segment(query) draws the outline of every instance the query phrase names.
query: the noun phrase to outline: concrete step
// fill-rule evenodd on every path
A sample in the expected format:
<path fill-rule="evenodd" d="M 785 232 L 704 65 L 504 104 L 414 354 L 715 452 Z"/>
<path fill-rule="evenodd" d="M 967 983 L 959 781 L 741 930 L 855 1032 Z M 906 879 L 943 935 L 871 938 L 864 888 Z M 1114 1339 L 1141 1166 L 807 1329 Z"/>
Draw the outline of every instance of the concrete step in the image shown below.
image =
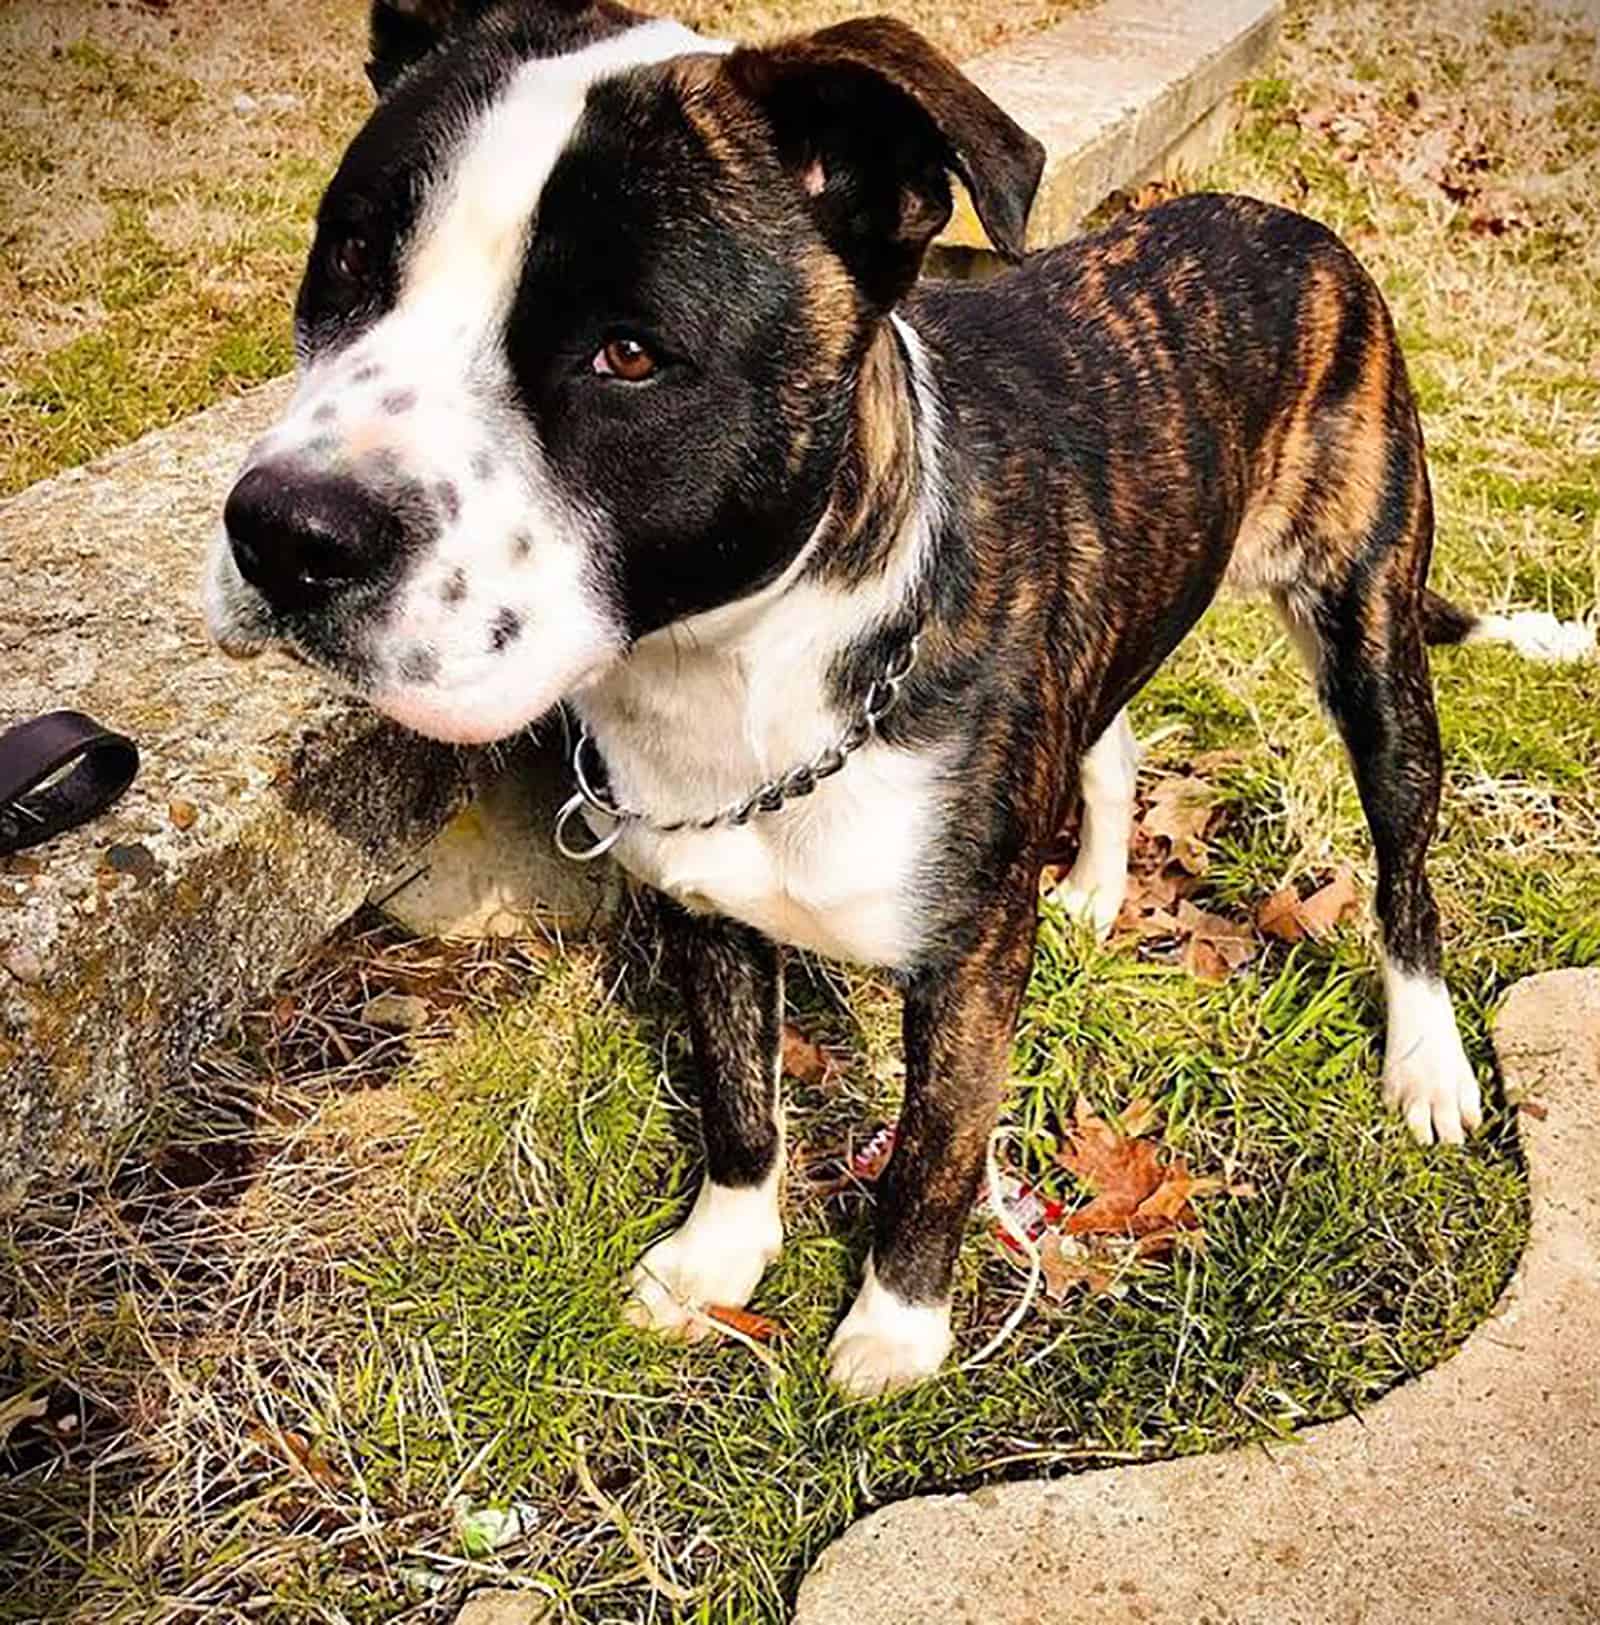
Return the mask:
<path fill-rule="evenodd" d="M 1048 246 L 1067 238 L 1112 192 L 1176 170 L 1198 168 L 1214 156 L 1231 123 L 1231 93 L 1244 78 L 1260 71 L 1276 45 L 1283 0 L 1105 0 L 1049 30 L 1011 43 L 964 65 L 974 80 L 1046 146 L 1046 166 L 1028 228 L 1029 248 Z M 963 196 L 940 246 L 948 250 L 983 250 L 988 242 L 969 200 Z"/>
<path fill-rule="evenodd" d="M 0 1208 L 34 1171 L 68 1168 L 94 1143 L 118 1129 L 240 1009 L 372 894 L 414 930 L 511 931 L 553 914 L 564 929 L 599 916 L 616 895 L 616 877 L 577 873 L 554 856 L 546 834 L 562 768 L 554 756 L 526 746 L 505 773 L 501 758 L 437 747 L 401 733 L 295 666 L 273 657 L 237 668 L 209 648 L 195 605 L 200 565 L 229 483 L 247 445 L 277 417 L 289 385 L 279 381 L 0 504 L 0 725 L 71 705 L 138 739 L 145 763 L 135 790 L 106 817 L 31 854 L 0 860 Z M 1145 0 L 1107 0 L 1097 9 L 973 63 L 974 74 L 1046 141 L 1050 157 L 1032 240 L 1055 241 L 1113 189 L 1135 183 L 1203 127 L 1214 133 L 1232 86 L 1270 47 L 1278 0 L 1200 0 L 1164 8 Z M 976 253 L 976 222 L 957 220 L 950 241 L 957 257 Z"/>

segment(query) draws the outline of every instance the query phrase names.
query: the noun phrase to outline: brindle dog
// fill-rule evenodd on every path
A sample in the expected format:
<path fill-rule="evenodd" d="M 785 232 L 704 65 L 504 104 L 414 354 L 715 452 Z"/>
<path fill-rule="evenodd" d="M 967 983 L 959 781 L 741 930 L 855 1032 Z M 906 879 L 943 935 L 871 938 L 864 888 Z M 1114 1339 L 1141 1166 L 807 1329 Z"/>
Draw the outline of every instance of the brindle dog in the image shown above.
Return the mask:
<path fill-rule="evenodd" d="M 1479 1093 L 1440 973 L 1440 923 L 1424 866 L 1440 794 L 1440 751 L 1425 644 L 1539 627 L 1474 620 L 1426 589 L 1433 519 L 1418 416 L 1383 298 L 1349 251 L 1315 221 L 1239 197 L 1190 196 L 1046 253 L 1022 252 L 1042 149 L 925 40 L 892 19 L 851 22 L 770 47 L 734 50 L 605 0 L 376 0 L 371 73 L 382 99 L 328 188 L 297 311 L 301 387 L 283 423 L 256 447 L 230 499 L 207 590 L 212 628 L 237 653 L 285 643 L 421 731 L 462 742 L 510 735 L 566 700 L 582 722 L 581 791 L 565 819 L 663 894 L 703 1085 L 706 1179 L 690 1217 L 636 1271 L 628 1312 L 643 1325 L 693 1335 L 701 1303 L 743 1304 L 781 1243 L 778 1069 L 784 943 L 885 966 L 904 986 L 906 1087 L 897 1145 L 880 1188 L 865 1287 L 834 1340 L 833 1374 L 849 1392 L 874 1393 L 930 1375 L 948 1352 L 952 1269 L 984 1161 L 1033 951 L 1040 859 L 1082 802 L 1082 842 L 1068 892 L 1073 911 L 1105 931 L 1123 896 L 1135 757 L 1124 709 L 1224 585 L 1272 598 L 1348 746 L 1376 849 L 1389 1030 L 1383 1089 L 1421 1139 L 1458 1140 L 1479 1121 Z M 925 252 L 951 215 L 956 177 L 1013 271 L 981 286 L 918 281 Z"/>

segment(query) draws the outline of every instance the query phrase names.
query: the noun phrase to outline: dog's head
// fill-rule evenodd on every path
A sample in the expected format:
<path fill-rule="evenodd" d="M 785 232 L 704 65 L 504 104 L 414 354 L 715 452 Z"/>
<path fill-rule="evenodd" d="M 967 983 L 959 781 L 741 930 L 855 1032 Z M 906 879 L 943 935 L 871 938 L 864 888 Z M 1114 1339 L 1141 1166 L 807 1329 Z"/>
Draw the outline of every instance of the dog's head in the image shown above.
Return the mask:
<path fill-rule="evenodd" d="M 285 419 L 254 448 L 229 499 L 205 594 L 217 640 L 239 654 L 279 642 L 351 683 L 387 713 L 430 736 L 466 742 L 507 736 L 604 671 L 646 633 L 759 590 L 795 561 L 826 511 L 861 359 L 951 212 L 950 176 L 960 176 L 997 247 L 1016 257 L 1041 164 L 1041 150 L 928 43 L 892 19 L 852 22 L 773 47 L 734 51 L 606 0 L 376 0 L 369 73 L 381 99 L 327 189 L 295 314 L 300 385 Z"/>

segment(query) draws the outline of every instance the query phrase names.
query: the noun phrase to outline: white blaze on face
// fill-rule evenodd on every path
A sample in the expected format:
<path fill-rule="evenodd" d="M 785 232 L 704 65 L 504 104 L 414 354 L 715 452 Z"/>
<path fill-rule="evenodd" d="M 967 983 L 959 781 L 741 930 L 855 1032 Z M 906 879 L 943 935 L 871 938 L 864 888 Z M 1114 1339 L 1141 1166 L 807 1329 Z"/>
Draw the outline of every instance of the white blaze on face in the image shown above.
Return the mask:
<path fill-rule="evenodd" d="M 371 701 L 397 720 L 429 735 L 464 743 L 504 737 L 531 722 L 618 656 L 625 639 L 597 574 L 603 521 L 581 493 L 560 489 L 531 422 L 517 404 L 504 336 L 547 181 L 582 118 L 589 87 L 608 76 L 689 53 L 727 49 L 669 21 L 646 23 L 567 56 L 530 61 L 512 73 L 495 100 L 461 131 L 454 153 L 442 160 L 403 257 L 395 306 L 351 346 L 308 361 L 285 420 L 253 449 L 249 465 L 279 459 L 298 469 L 346 472 L 422 512 L 429 535 L 389 597 L 345 633 Z M 213 631 L 243 643 L 242 629 L 262 620 L 221 539 L 204 594 Z"/>

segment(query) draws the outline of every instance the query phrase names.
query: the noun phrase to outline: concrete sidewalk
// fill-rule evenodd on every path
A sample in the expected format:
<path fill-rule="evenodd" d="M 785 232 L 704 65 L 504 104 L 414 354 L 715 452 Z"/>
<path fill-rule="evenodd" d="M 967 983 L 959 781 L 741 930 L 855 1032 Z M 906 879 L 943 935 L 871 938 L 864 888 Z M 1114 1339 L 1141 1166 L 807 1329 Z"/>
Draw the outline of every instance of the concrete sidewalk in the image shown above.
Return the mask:
<path fill-rule="evenodd" d="M 863 1520 L 827 1551 L 801 1589 L 796 1625 L 920 1625 L 928 1620 L 989 1625 L 1111 1625 L 1123 1621 L 1269 1625 L 1331 1621 L 1403 1625 L 1550 1625 L 1600 1621 L 1600 969 L 1539 975 L 1515 987 L 1496 1026 L 1496 1046 L 1510 1099 L 1534 1103 L 1520 1118 L 1530 1175 L 1533 1227 L 1526 1258 L 1494 1315 L 1453 1358 L 1358 1417 L 1309 1431 L 1298 1444 L 905 1501 Z"/>

